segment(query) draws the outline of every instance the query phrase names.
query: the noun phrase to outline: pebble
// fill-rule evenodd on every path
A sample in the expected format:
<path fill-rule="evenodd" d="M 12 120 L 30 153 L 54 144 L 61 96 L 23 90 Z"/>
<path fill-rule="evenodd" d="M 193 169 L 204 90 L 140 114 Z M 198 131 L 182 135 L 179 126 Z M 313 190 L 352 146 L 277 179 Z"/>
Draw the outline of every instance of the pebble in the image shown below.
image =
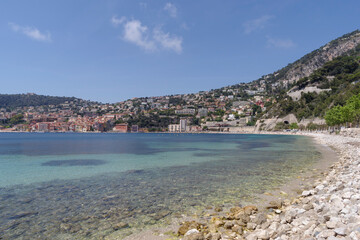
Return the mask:
<path fill-rule="evenodd" d="M 265 239 L 286 240 L 295 239 L 324 239 L 332 240 L 349 239 L 360 240 L 360 165 L 360 151 L 354 146 L 360 146 L 360 138 L 354 139 L 341 136 L 333 136 L 318 134 L 312 134 L 318 143 L 326 145 L 334 149 L 339 153 L 340 161 L 332 165 L 330 171 L 326 173 L 321 181 L 317 180 L 311 185 L 313 189 L 302 191 L 301 196 L 290 201 L 288 199 L 280 204 L 274 201 L 269 203 L 266 207 L 268 210 L 266 221 L 261 223 L 257 224 L 257 217 L 250 208 L 247 212 L 251 221 L 246 223 L 246 230 L 241 232 L 232 231 L 238 235 L 232 235 L 231 239 L 246 239 L 250 240 Z M 224 228 L 234 228 L 233 223 L 229 220 L 224 223 Z M 349 144 L 349 142 L 356 142 L 356 144 Z M 230 239 L 224 236 L 221 239 Z M 305 189 L 310 186 L 304 185 Z M 359 230 L 352 231 L 354 228 Z"/>
<path fill-rule="evenodd" d="M 345 236 L 346 235 L 345 232 L 346 231 L 345 228 L 335 228 L 334 231 L 337 235 Z"/>
<path fill-rule="evenodd" d="M 187 236 L 198 233 L 200 232 L 196 229 L 190 229 L 190 230 L 186 232 L 184 236 Z"/>

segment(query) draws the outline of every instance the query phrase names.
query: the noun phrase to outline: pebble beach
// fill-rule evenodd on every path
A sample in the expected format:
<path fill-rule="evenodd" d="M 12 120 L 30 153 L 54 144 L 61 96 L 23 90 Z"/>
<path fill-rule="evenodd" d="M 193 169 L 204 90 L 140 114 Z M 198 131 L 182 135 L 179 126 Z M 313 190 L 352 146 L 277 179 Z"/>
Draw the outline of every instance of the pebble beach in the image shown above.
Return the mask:
<path fill-rule="evenodd" d="M 243 206 L 234 206 L 226 208 L 225 206 L 211 207 L 201 216 L 175 221 L 173 225 L 167 228 L 148 231 L 135 235 L 130 236 L 125 240 L 136 239 L 142 240 L 171 239 L 196 240 L 245 239 L 253 240 L 262 239 L 278 240 L 303 239 L 329 239 L 333 240 L 342 239 L 360 239 L 360 147 L 360 139 L 356 132 L 345 132 L 344 134 L 334 135 L 322 133 L 300 133 L 313 138 L 316 143 L 333 150 L 330 154 L 335 160 L 330 161 L 329 154 L 324 156 L 324 162 L 329 161 L 322 169 L 303 176 L 303 183 L 297 184 L 297 189 L 292 192 L 285 190 L 289 185 L 275 191 L 263 194 L 262 202 L 256 201 L 252 204 Z"/>

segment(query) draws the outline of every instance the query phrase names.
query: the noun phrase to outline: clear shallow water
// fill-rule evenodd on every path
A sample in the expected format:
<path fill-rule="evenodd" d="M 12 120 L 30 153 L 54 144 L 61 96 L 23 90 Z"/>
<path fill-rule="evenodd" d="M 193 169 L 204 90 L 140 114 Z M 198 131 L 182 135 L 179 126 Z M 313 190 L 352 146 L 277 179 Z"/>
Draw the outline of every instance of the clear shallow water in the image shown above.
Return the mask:
<path fill-rule="evenodd" d="M 5 239 L 34 237 L 56 239 L 83 239 L 116 236 L 122 237 L 141 228 L 168 221 L 173 216 L 183 213 L 189 213 L 191 209 L 202 208 L 208 205 L 243 202 L 251 199 L 251 195 L 262 192 L 286 182 L 290 177 L 319 159 L 319 155 L 308 138 L 299 136 L 193 134 L 46 134 L 2 133 L 0 137 L 0 231 Z M 120 222 L 130 225 L 126 228 L 115 227 Z"/>

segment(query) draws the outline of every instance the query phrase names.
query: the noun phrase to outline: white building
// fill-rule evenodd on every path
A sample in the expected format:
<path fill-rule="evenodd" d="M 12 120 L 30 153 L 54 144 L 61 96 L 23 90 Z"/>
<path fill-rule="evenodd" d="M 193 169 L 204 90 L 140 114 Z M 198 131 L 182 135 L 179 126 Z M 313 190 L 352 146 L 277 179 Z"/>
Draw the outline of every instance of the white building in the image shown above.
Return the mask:
<path fill-rule="evenodd" d="M 185 119 L 180 119 L 180 132 L 186 132 L 187 120 Z"/>
<path fill-rule="evenodd" d="M 172 124 L 168 126 L 169 133 L 170 132 L 180 132 L 180 124 Z"/>
<path fill-rule="evenodd" d="M 183 109 L 181 110 L 175 110 L 175 114 L 184 115 L 194 115 L 195 113 L 195 109 Z"/>

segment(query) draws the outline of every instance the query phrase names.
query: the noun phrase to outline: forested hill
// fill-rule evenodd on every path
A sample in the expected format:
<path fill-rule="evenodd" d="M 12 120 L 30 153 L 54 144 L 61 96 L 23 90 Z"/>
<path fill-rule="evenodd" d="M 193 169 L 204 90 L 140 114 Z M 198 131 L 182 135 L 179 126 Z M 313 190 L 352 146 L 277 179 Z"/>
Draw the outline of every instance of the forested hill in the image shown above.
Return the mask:
<path fill-rule="evenodd" d="M 268 107 L 266 113 L 264 113 L 263 118 L 269 118 L 278 116 L 281 117 L 291 113 L 295 114 L 298 120 L 315 117 L 319 117 L 323 118 L 328 110 L 334 106 L 343 106 L 349 98 L 360 93 L 360 44 L 354 50 L 350 51 L 347 55 L 335 58 L 335 59 L 326 63 L 320 68 L 315 71 L 309 76 L 303 78 L 296 82 L 288 92 L 283 91 L 282 93 L 276 97 L 276 103 Z"/>
<path fill-rule="evenodd" d="M 0 94 L 0 108 L 9 108 L 24 107 L 35 106 L 56 105 L 61 104 L 67 102 L 75 101 L 80 99 L 73 97 L 64 97 L 50 96 L 31 94 Z"/>

